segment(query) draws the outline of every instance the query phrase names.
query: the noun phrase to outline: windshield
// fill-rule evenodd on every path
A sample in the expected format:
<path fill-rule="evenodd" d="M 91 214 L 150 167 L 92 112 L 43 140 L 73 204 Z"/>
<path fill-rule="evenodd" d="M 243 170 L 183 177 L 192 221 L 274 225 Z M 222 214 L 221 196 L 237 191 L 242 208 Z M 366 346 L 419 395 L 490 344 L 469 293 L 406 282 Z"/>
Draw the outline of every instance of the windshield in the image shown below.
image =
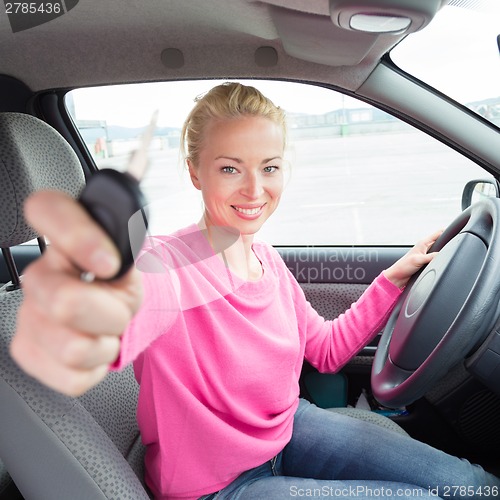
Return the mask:
<path fill-rule="evenodd" d="M 391 51 L 391 58 L 399 67 L 462 104 L 496 125 L 500 127 L 500 55 L 499 51 L 500 19 L 500 2 L 496 0 L 452 0 L 450 4 L 441 9 L 431 23 L 420 32 L 410 35 Z"/>

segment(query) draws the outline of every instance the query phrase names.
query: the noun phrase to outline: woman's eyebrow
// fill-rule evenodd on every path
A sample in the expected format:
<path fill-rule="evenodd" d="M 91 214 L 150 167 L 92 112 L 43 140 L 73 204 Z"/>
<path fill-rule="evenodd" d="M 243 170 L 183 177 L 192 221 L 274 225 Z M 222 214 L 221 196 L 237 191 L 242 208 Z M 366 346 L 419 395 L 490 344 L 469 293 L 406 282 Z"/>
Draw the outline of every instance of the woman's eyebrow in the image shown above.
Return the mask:
<path fill-rule="evenodd" d="M 239 164 L 243 163 L 243 160 L 239 158 L 222 155 L 219 156 L 214 159 L 216 160 L 223 159 L 230 160 L 236 163 L 240 163 Z"/>
<path fill-rule="evenodd" d="M 283 158 L 280 156 L 274 156 L 276 157 L 267 158 L 269 159 L 264 159 L 262 162 L 262 164 L 271 162 L 272 161 L 276 160 L 280 160 Z"/>
<path fill-rule="evenodd" d="M 240 158 L 223 155 L 221 155 L 217 157 L 216 156 L 215 160 L 223 159 L 232 161 L 236 163 L 241 164 L 245 162 Z M 276 156 L 266 159 L 262 160 L 261 164 L 265 164 L 270 162 L 274 160 L 280 160 L 283 158 L 280 156 Z"/>

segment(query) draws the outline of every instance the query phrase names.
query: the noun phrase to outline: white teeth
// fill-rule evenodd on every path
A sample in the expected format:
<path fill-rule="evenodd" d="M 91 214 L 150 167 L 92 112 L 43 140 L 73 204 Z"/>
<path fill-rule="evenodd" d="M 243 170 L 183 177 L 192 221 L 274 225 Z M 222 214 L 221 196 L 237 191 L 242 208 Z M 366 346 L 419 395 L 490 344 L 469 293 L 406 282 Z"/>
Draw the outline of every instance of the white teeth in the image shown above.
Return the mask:
<path fill-rule="evenodd" d="M 246 215 L 254 215 L 258 213 L 261 209 L 263 207 L 259 207 L 250 209 L 246 209 L 234 206 L 233 207 L 234 209 Z"/>

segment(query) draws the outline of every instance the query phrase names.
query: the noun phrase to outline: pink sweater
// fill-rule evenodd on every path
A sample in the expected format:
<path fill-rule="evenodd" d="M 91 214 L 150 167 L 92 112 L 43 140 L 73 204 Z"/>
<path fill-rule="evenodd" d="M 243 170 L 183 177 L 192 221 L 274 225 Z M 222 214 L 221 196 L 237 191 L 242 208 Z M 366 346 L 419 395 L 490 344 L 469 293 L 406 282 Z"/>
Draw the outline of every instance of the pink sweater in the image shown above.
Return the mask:
<path fill-rule="evenodd" d="M 137 415 L 143 441 L 147 445 L 146 462 L 146 480 L 157 499 L 192 499 L 222 489 L 244 471 L 264 463 L 280 452 L 291 438 L 294 413 L 298 405 L 299 387 L 298 382 L 304 357 L 321 372 L 336 372 L 380 331 L 400 293 L 399 289 L 381 274 L 349 310 L 333 321 L 326 321 L 316 313 L 306 300 L 302 290 L 275 249 L 261 242 L 255 242 L 253 248 L 264 269 L 262 279 L 244 283 L 229 272 L 220 257 L 214 255 L 207 241 L 195 224 L 170 236 L 152 239 L 153 246 L 138 263 L 149 267 L 144 273 L 145 299 L 141 308 L 123 335 L 121 353 L 112 369 L 119 369 L 132 361 L 140 389 Z M 160 263 L 168 265 L 162 269 Z"/>

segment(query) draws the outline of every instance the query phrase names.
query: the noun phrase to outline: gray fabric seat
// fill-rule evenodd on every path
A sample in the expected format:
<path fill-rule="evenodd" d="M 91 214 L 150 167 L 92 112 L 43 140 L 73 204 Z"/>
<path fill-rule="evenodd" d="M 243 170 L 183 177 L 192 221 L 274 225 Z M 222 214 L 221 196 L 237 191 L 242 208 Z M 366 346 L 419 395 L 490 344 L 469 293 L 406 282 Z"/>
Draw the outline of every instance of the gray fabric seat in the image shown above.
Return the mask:
<path fill-rule="evenodd" d="M 149 499 L 148 494 L 142 483 L 144 450 L 141 443 L 135 417 L 138 388 L 131 367 L 119 374 L 112 374 L 103 382 L 84 396 L 77 399 L 64 396 L 44 387 L 21 371 L 10 357 L 8 347 L 15 329 L 16 314 L 22 299 L 22 289 L 11 290 L 5 285 L 0 291 L 0 447 L 4 470 L 0 469 L 0 485 L 9 483 L 7 470 L 25 499 L 52 500 L 58 498 L 87 499 Z M 82 168 L 74 152 L 62 137 L 44 122 L 28 115 L 4 112 L 0 117 L 0 247 L 6 249 L 38 237 L 24 221 L 22 207 L 24 201 L 31 192 L 42 188 L 59 189 L 77 197 L 84 184 Z"/>
<path fill-rule="evenodd" d="M 327 410 L 333 412 L 345 415 L 365 421 L 393 431 L 405 435 L 409 435 L 406 431 L 395 422 L 389 418 L 371 411 L 361 409 L 353 408 L 345 408 L 330 408 Z"/>

